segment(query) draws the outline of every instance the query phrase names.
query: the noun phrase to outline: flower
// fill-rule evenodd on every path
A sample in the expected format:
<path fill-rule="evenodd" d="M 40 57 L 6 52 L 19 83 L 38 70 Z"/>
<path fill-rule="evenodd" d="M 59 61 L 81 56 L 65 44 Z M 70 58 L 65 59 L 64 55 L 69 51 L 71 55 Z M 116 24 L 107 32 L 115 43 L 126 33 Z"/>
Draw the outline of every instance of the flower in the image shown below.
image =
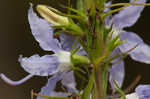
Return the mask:
<path fill-rule="evenodd" d="M 150 99 L 150 85 L 138 85 L 135 90 L 135 92 L 130 94 L 126 95 L 126 99 Z"/>
<path fill-rule="evenodd" d="M 54 30 L 48 22 L 38 17 L 34 11 L 33 12 L 32 3 L 28 12 L 28 18 L 32 33 L 37 42 L 39 43 L 40 47 L 46 51 L 53 51 L 54 53 L 55 54 L 40 56 L 37 54 L 34 55 L 28 58 L 26 57 L 22 57 L 22 55 L 21 54 L 18 60 L 23 68 L 26 72 L 30 73 L 28 76 L 19 81 L 13 81 L 7 78 L 4 74 L 0 74 L 0 77 L 7 83 L 13 85 L 18 85 L 26 81 L 35 75 L 40 76 L 56 75 L 60 75 L 62 72 L 64 76 L 58 77 L 62 80 L 62 84 L 64 82 L 64 84 L 65 86 L 65 82 L 63 79 L 63 78 L 65 79 L 65 75 L 69 75 L 68 74 L 71 69 L 71 53 L 69 52 L 71 49 L 74 42 L 66 43 L 67 42 L 63 39 L 70 41 L 68 40 L 72 38 L 66 38 L 68 37 L 64 34 L 61 34 L 60 38 L 60 42 L 55 38 L 53 36 L 53 32 Z M 73 72 L 71 72 L 72 74 L 73 76 Z M 66 85 L 66 86 L 70 86 L 68 85 Z M 76 87 L 71 87 L 74 88 Z"/>
<path fill-rule="evenodd" d="M 136 89 L 135 90 L 137 94 L 139 97 L 139 99 L 150 99 L 150 85 L 138 85 Z"/>
<path fill-rule="evenodd" d="M 111 22 L 113 25 L 113 29 L 114 33 L 113 36 L 120 34 L 120 40 L 125 40 L 125 43 L 121 45 L 117 48 L 115 50 L 113 54 L 123 53 L 128 51 L 136 46 L 137 46 L 136 48 L 128 53 L 132 59 L 136 60 L 137 61 L 149 64 L 150 62 L 150 56 L 149 52 L 150 48 L 147 44 L 146 45 L 143 41 L 138 35 L 132 32 L 130 32 L 123 30 L 126 27 L 130 27 L 135 24 L 144 8 L 144 6 L 139 6 L 131 5 L 118 12 L 117 14 L 108 16 L 105 21 L 106 21 L 106 25 L 109 25 Z M 113 88 L 115 88 L 115 86 L 113 82 L 114 79 L 118 84 L 121 88 L 124 78 L 124 65 L 123 58 L 121 57 L 118 58 L 119 59 L 121 58 L 121 60 L 118 64 L 114 64 L 110 70 L 110 76 L 109 80 Z M 130 0 L 130 2 L 140 3 L 144 3 L 147 1 L 145 0 L 139 0 L 133 1 L 135 0 Z M 112 20 L 110 19 L 111 17 L 109 16 L 112 16 Z"/>
<path fill-rule="evenodd" d="M 66 87 L 68 92 L 70 93 L 77 92 L 76 88 L 75 87 L 76 85 L 73 73 L 73 71 L 72 71 L 68 73 L 59 74 L 55 75 L 48 79 L 48 83 L 47 81 L 46 87 L 45 85 L 41 90 L 39 94 L 41 94 L 45 96 L 58 96 L 65 97 L 69 95 L 68 93 L 62 92 L 58 92 L 54 91 L 55 85 L 56 87 L 56 82 L 57 82 L 62 79 L 62 85 Z M 38 95 L 37 99 L 45 99 L 43 98 L 39 96 Z"/>

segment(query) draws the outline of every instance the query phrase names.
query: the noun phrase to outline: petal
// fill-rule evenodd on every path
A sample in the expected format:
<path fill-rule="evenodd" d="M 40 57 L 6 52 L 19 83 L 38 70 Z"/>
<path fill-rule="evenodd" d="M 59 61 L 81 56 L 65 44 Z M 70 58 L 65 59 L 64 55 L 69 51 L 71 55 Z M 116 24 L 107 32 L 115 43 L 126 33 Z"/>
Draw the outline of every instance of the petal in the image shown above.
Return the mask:
<path fill-rule="evenodd" d="M 61 45 L 62 49 L 67 51 L 71 51 L 72 47 L 76 40 L 76 37 L 71 35 L 66 35 L 68 34 L 61 33 L 60 36 Z M 82 47 L 78 50 L 77 54 L 84 55 L 86 55 L 86 53 L 83 49 Z M 78 41 L 75 47 L 76 49 L 79 45 L 79 44 Z"/>
<path fill-rule="evenodd" d="M 105 25 L 108 27 L 110 27 L 110 22 L 112 15 L 110 15 L 106 17 L 105 21 Z M 105 6 L 108 6 L 112 4 L 112 1 L 110 1 L 106 3 Z M 107 12 L 111 10 L 110 8 L 107 8 L 103 11 L 106 12 Z"/>
<path fill-rule="evenodd" d="M 118 14 L 114 15 L 113 20 L 113 22 L 115 26 L 120 28 L 129 27 L 135 24 L 138 19 L 140 16 L 140 15 L 144 8 L 144 6 L 130 5 L 132 6 L 129 6 L 126 8 L 120 11 Z M 135 3 L 144 3 L 147 1 L 145 0 L 136 0 Z M 130 0 L 130 2 L 133 2 L 135 0 Z"/>
<path fill-rule="evenodd" d="M 129 53 L 132 59 L 137 60 L 135 61 L 143 62 L 149 64 L 150 64 L 150 55 L 149 50 L 150 52 L 150 47 L 146 44 L 145 44 L 141 38 L 137 35 L 135 33 L 129 32 L 131 33 L 127 32 L 123 32 L 125 33 L 121 34 L 121 39 L 125 39 L 126 41 L 125 43 L 120 46 L 119 46 L 121 51 L 123 52 L 127 51 L 131 49 L 137 45 L 137 47 L 135 49 L 130 52 Z"/>
<path fill-rule="evenodd" d="M 119 47 L 121 51 L 121 52 L 125 52 L 129 50 L 142 43 L 143 43 L 143 40 L 136 34 L 132 32 L 125 32 L 125 31 L 121 33 L 120 38 L 121 40 L 125 40 L 125 43 L 119 46 Z"/>
<path fill-rule="evenodd" d="M 111 62 L 113 64 L 111 68 L 109 70 L 110 76 L 109 77 L 109 81 L 114 91 L 115 91 L 116 87 L 113 81 L 114 79 L 116 81 L 120 88 L 121 88 L 124 80 L 125 73 L 124 66 L 124 62 L 122 58 L 122 56 L 119 56 L 119 57 Z M 119 49 L 120 48 L 116 48 L 112 53 L 112 56 L 117 55 L 118 55 L 121 53 Z"/>
<path fill-rule="evenodd" d="M 121 61 L 118 63 L 111 66 L 113 67 L 109 69 L 110 76 L 109 77 L 109 81 L 114 91 L 116 87 L 113 81 L 114 80 L 115 80 L 121 89 L 123 82 L 125 74 L 124 69 L 124 63 L 125 62 Z"/>
<path fill-rule="evenodd" d="M 63 50 L 70 51 L 72 47 L 72 45 L 73 45 L 75 41 L 75 37 L 73 36 L 62 33 L 60 35 L 61 46 Z"/>
<path fill-rule="evenodd" d="M 40 45 L 40 47 L 47 51 L 51 51 L 58 52 L 58 51 L 60 48 L 59 43 L 57 39 L 53 38 L 53 29 L 52 29 L 50 24 L 46 21 L 38 17 L 34 11 L 33 10 L 32 5 L 31 5 L 29 10 L 28 13 L 28 18 L 31 30 L 34 37 Z"/>
<path fill-rule="evenodd" d="M 136 92 L 140 97 L 140 99 L 150 99 L 150 85 L 140 85 L 136 88 Z"/>
<path fill-rule="evenodd" d="M 140 99 L 138 95 L 135 93 L 130 93 L 132 94 L 127 94 L 126 97 L 126 99 Z M 143 99 L 143 98 L 142 97 L 142 99 Z"/>
<path fill-rule="evenodd" d="M 7 83 L 7 84 L 12 85 L 14 86 L 19 85 L 25 82 L 34 76 L 35 75 L 30 74 L 22 79 L 18 81 L 14 81 L 5 76 L 2 72 L 0 75 L 0 77 L 1 79 Z"/>
<path fill-rule="evenodd" d="M 59 53 L 55 54 L 58 58 L 58 60 L 60 63 L 58 67 L 58 71 L 61 72 L 68 72 L 71 68 L 70 64 L 71 66 L 71 53 L 67 51 L 60 51 Z"/>
<path fill-rule="evenodd" d="M 26 57 L 22 58 L 24 57 L 21 57 L 19 59 L 19 61 L 21 65 L 24 69 L 26 71 L 34 75 L 42 76 L 46 76 L 54 74 L 58 71 L 57 70 L 59 63 L 57 56 L 53 55 L 46 55 L 41 57 L 38 55 L 34 55 L 28 58 Z"/>
<path fill-rule="evenodd" d="M 62 80 L 62 84 L 67 88 L 68 92 L 73 93 L 73 92 L 77 92 L 76 85 L 76 84 L 73 71 L 69 72 L 68 72 L 64 74 Z"/>
<path fill-rule="evenodd" d="M 60 74 L 57 74 L 48 79 L 48 84 L 47 82 L 46 86 L 44 86 L 41 90 L 39 94 L 46 96 L 64 96 L 65 94 L 54 92 L 54 87 L 55 89 L 56 83 L 60 80 L 61 80 Z M 46 99 L 44 98 L 43 98 L 39 96 L 38 95 L 37 99 Z"/>
<path fill-rule="evenodd" d="M 131 58 L 137 61 L 142 62 L 149 64 L 150 64 L 150 46 L 146 45 L 148 44 L 143 43 L 141 44 L 139 44 L 130 54 Z"/>

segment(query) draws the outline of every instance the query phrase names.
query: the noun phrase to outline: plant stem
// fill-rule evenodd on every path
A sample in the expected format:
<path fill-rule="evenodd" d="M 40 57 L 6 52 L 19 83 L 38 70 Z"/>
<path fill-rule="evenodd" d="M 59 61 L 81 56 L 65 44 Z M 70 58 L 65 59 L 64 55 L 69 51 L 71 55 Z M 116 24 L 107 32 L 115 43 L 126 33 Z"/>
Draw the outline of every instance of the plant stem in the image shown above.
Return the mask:
<path fill-rule="evenodd" d="M 95 71 L 95 81 L 96 87 L 95 85 L 96 95 L 96 99 L 104 99 L 102 93 L 102 78 L 101 71 L 101 67 L 98 66 L 98 68 L 95 68 L 94 73 Z"/>

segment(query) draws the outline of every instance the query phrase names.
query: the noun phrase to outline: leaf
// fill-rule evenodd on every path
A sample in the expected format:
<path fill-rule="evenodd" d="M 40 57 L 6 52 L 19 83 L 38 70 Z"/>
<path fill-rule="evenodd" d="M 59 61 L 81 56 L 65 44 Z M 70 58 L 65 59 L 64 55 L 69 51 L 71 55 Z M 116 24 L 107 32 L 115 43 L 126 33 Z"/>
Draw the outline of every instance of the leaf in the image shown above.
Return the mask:
<path fill-rule="evenodd" d="M 82 98 L 80 99 L 90 99 L 90 95 L 93 87 L 94 81 L 94 75 L 92 74 L 91 73 L 89 81 L 83 92 L 82 97 L 81 95 Z"/>

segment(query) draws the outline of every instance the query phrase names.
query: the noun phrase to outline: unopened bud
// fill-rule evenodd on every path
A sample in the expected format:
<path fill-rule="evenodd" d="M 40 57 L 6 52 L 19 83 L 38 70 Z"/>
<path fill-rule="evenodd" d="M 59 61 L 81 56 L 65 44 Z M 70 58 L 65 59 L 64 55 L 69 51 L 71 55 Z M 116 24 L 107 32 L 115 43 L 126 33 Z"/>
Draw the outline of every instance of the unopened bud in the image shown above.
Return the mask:
<path fill-rule="evenodd" d="M 54 11 L 58 12 L 56 9 L 52 8 L 50 10 L 50 7 L 43 5 L 38 5 L 37 7 L 37 11 L 38 11 L 40 15 L 53 25 L 55 26 L 64 25 L 68 25 L 69 23 L 69 22 L 68 18 L 55 13 Z M 51 10 L 52 9 L 54 10 Z"/>

